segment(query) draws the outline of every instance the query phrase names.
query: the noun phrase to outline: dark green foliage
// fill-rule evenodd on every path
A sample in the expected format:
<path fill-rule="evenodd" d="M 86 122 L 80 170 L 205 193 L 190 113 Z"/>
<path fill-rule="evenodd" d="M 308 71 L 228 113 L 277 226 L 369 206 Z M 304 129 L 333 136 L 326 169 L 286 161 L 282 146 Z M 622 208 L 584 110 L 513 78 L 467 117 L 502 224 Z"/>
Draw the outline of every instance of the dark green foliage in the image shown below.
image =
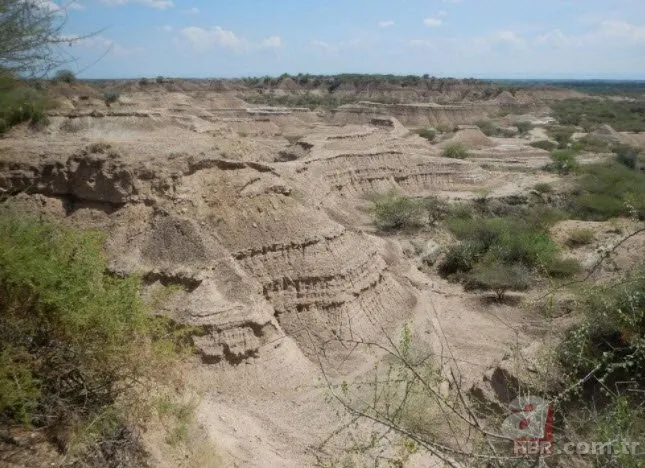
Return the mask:
<path fill-rule="evenodd" d="M 558 148 L 563 149 L 567 148 L 569 144 L 571 138 L 573 134 L 576 130 L 575 127 L 565 126 L 552 126 L 547 128 L 547 133 L 549 137 L 555 140 L 558 144 Z"/>
<path fill-rule="evenodd" d="M 103 96 L 105 104 L 109 107 L 112 104 L 118 101 L 120 97 L 120 93 L 117 91 L 112 90 L 110 91 L 105 91 Z"/>
<path fill-rule="evenodd" d="M 370 201 L 373 203 L 372 210 L 376 224 L 380 229 L 386 231 L 390 230 L 417 229 L 441 219 L 445 217 L 448 211 L 447 205 L 442 201 L 435 197 L 423 198 L 412 198 L 400 195 L 393 191 L 372 196 Z"/>
<path fill-rule="evenodd" d="M 487 263 L 483 263 L 477 264 L 467 276 L 463 287 L 468 291 L 475 290 L 494 291 L 498 300 L 502 300 L 507 291 L 524 291 L 529 288 L 531 279 L 529 270 L 524 266 L 520 264 L 510 264 L 497 261 Z"/>
<path fill-rule="evenodd" d="M 522 134 L 522 135 L 527 133 L 533 128 L 533 124 L 529 121 L 520 121 L 522 122 L 517 122 L 515 125 L 517 128 L 520 134 Z"/>
<path fill-rule="evenodd" d="M 448 250 L 438 266 L 438 273 L 443 277 L 450 277 L 454 275 L 470 272 L 482 254 L 481 246 L 465 242 L 463 242 L 452 246 Z"/>
<path fill-rule="evenodd" d="M 535 184 L 533 188 L 538 192 L 544 194 L 551 193 L 553 192 L 553 188 L 550 184 L 546 183 L 537 183 L 539 184 Z"/>
<path fill-rule="evenodd" d="M 493 136 L 496 134 L 497 130 L 496 126 L 490 121 L 488 120 L 481 120 L 476 122 L 476 124 L 483 133 L 488 136 Z"/>
<path fill-rule="evenodd" d="M 545 150 L 550 152 L 554 150 L 558 147 L 557 143 L 554 143 L 548 140 L 540 140 L 538 141 L 529 143 L 529 145 L 536 148 Z"/>
<path fill-rule="evenodd" d="M 4 89 L 0 89 L 0 135 L 12 127 L 23 122 L 28 122 L 33 125 L 47 122 L 45 111 L 52 105 L 43 92 L 37 90 L 15 82 L 11 85 L 9 85 Z"/>
<path fill-rule="evenodd" d="M 56 72 L 54 76 L 54 80 L 56 81 L 63 82 L 68 84 L 72 84 L 76 81 L 76 77 L 74 73 L 71 70 L 65 69 Z"/>
<path fill-rule="evenodd" d="M 621 164 L 631 169 L 636 170 L 640 169 L 642 165 L 642 149 L 628 145 L 620 144 L 622 145 L 617 145 L 611 150 L 616 156 L 616 160 Z"/>
<path fill-rule="evenodd" d="M 601 124 L 608 124 L 617 131 L 645 131 L 645 102 L 642 98 L 638 101 L 584 100 L 573 99 L 553 102 L 551 106 L 554 112 L 554 116 L 562 125 L 579 125 L 589 128 Z"/>
<path fill-rule="evenodd" d="M 434 140 L 436 136 L 436 131 L 430 128 L 418 128 L 420 129 L 415 129 L 414 132 L 423 138 L 424 138 L 430 142 L 434 141 Z"/>
<path fill-rule="evenodd" d="M 95 232 L 80 232 L 50 224 L 27 220 L 18 220 L 6 215 L 0 221 L 0 423 L 4 425 L 31 425 L 39 428 L 72 425 L 76 428 L 84 428 L 82 435 L 97 434 L 108 428 L 123 427 L 128 411 L 117 416 L 117 408 L 126 402 L 130 387 L 163 368 L 165 356 L 174 354 L 175 344 L 169 339 L 174 335 L 166 321 L 149 318 L 139 297 L 140 280 L 136 277 L 116 277 L 106 273 L 106 260 L 102 250 L 103 235 Z"/>
<path fill-rule="evenodd" d="M 627 216 L 635 216 L 641 219 L 645 219 L 645 173 L 632 170 L 622 164 L 613 163 L 585 166 L 582 171 L 583 173 L 578 182 L 578 190 L 571 200 L 569 210 L 576 218 L 592 220 L 605 220 L 616 217 Z"/>
<path fill-rule="evenodd" d="M 544 169 L 552 172 L 556 172 L 561 175 L 565 175 L 578 169 L 579 165 L 574 151 L 567 149 L 560 149 L 552 152 L 551 155 L 552 163 L 548 164 Z"/>
<path fill-rule="evenodd" d="M 461 143 L 451 143 L 446 146 L 442 152 L 442 156 L 449 158 L 464 159 L 468 157 L 469 153 L 466 147 Z"/>

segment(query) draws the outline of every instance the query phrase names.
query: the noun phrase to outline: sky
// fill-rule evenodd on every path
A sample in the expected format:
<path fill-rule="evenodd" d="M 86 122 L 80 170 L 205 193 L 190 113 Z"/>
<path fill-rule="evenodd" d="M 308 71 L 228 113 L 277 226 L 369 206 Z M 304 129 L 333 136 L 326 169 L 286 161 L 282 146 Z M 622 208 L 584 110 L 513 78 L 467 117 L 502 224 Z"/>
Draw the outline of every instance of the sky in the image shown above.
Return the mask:
<path fill-rule="evenodd" d="M 441 77 L 508 78 L 566 78 L 645 79 L 645 0 L 208 0 L 78 0 L 68 5 L 64 35 L 71 37 L 94 35 L 65 47 L 65 54 L 73 58 L 68 67 L 84 78 L 193 77 L 239 77 L 305 73 L 318 74 L 357 73 L 428 74 Z M 42 0 L 52 5 L 55 0 Z"/>

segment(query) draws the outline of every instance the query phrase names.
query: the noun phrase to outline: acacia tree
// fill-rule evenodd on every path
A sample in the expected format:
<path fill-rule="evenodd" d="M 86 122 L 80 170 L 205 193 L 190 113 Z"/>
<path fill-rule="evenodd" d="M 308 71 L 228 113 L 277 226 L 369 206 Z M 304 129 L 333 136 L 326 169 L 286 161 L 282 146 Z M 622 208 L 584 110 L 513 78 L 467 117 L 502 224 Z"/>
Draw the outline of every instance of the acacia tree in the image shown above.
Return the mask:
<path fill-rule="evenodd" d="M 58 45 L 75 42 L 80 38 L 67 38 L 62 35 L 62 29 L 66 21 L 69 4 L 60 6 L 46 0 L 0 0 L 0 70 L 10 74 L 25 76 L 33 76 L 46 73 L 63 63 L 62 55 L 55 50 Z"/>

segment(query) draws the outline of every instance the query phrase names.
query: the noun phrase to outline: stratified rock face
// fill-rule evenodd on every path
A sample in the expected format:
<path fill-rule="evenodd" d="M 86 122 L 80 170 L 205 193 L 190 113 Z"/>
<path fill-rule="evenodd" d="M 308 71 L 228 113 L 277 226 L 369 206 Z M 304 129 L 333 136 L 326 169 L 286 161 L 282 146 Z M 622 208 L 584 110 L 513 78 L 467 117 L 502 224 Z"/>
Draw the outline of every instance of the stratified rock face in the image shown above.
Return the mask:
<path fill-rule="evenodd" d="M 82 155 L 69 158 L 65 163 L 54 161 L 45 162 L 40 165 L 0 162 L 0 188 L 12 193 L 25 191 L 50 195 L 58 195 L 71 196 L 82 200 L 118 204 L 127 203 L 136 192 L 135 178 L 129 167 L 122 162 L 105 155 Z"/>

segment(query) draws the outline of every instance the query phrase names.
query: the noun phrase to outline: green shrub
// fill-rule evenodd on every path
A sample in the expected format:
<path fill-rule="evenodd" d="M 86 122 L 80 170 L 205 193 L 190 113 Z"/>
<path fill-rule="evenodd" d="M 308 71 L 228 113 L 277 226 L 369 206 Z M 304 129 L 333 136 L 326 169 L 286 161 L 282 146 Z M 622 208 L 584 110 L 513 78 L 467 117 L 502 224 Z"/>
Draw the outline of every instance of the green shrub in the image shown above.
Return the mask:
<path fill-rule="evenodd" d="M 553 102 L 551 107 L 557 120 L 564 125 L 582 125 L 588 128 L 601 124 L 608 124 L 618 131 L 645 131 L 645 116 L 642 95 L 641 99 L 626 101 L 571 99 Z"/>
<path fill-rule="evenodd" d="M 23 86 L 16 86 L 18 87 L 5 91 L 0 91 L 0 134 L 14 126 L 24 122 L 28 122 L 33 125 L 47 122 L 46 111 L 52 105 L 43 93 L 35 89 Z"/>
<path fill-rule="evenodd" d="M 442 152 L 442 156 L 449 158 L 464 159 L 468 157 L 469 155 L 467 148 L 461 143 L 452 143 L 446 146 Z"/>
<path fill-rule="evenodd" d="M 548 183 L 536 183 L 533 188 L 538 192 L 543 194 L 552 193 L 553 191 L 553 187 Z"/>
<path fill-rule="evenodd" d="M 530 285 L 530 274 L 527 268 L 520 264 L 509 264 L 495 261 L 491 263 L 482 263 L 475 266 L 467 276 L 464 284 L 465 290 L 476 290 L 493 291 L 496 295 L 497 299 L 501 301 L 508 291 L 524 291 L 528 289 Z"/>
<path fill-rule="evenodd" d="M 425 207 L 424 201 L 420 199 L 414 199 L 397 194 L 393 191 L 371 197 L 372 209 L 376 224 L 380 229 L 385 231 L 390 230 L 413 229 L 422 227 L 428 220 L 428 214 Z"/>
<path fill-rule="evenodd" d="M 603 140 L 590 135 L 587 135 L 579 140 L 578 142 L 580 150 L 591 152 L 600 153 L 607 152 L 611 149 L 611 144 Z"/>
<path fill-rule="evenodd" d="M 0 423 L 4 425 L 27 425 L 38 428 L 74 429 L 85 438 L 100 437 L 103 432 L 126 426 L 137 409 L 128 405 L 133 387 L 153 377 L 162 375 L 168 359 L 176 353 L 176 342 L 170 339 L 175 335 L 167 320 L 149 318 L 139 297 L 140 281 L 138 277 L 118 277 L 107 273 L 105 257 L 102 250 L 103 235 L 96 232 L 81 232 L 46 223 L 5 216 L 0 221 Z"/>
<path fill-rule="evenodd" d="M 144 78 L 139 79 L 138 84 L 143 87 L 148 86 L 150 83 L 148 79 L 144 77 Z"/>
<path fill-rule="evenodd" d="M 572 136 L 575 131 L 575 127 L 563 126 L 552 126 L 547 128 L 547 134 L 558 143 L 558 148 L 563 149 L 567 148 L 569 144 L 570 140 Z"/>
<path fill-rule="evenodd" d="M 419 128 L 421 129 L 417 129 L 413 132 L 424 138 L 430 142 L 434 141 L 434 140 L 436 136 L 436 131 L 430 128 Z"/>
<path fill-rule="evenodd" d="M 551 277 L 563 279 L 572 277 L 582 272 L 582 267 L 576 259 L 568 258 L 563 259 L 561 258 L 554 258 L 545 266 L 547 275 Z"/>
<path fill-rule="evenodd" d="M 546 170 L 556 172 L 561 175 L 565 175 L 578 169 L 579 165 L 575 154 L 572 150 L 564 149 L 553 151 L 550 155 L 552 162 L 545 167 Z"/>
<path fill-rule="evenodd" d="M 645 173 L 631 170 L 622 164 L 611 163 L 585 166 L 579 179 L 577 192 L 571 200 L 569 206 L 569 210 L 576 218 L 600 221 L 623 216 L 635 216 L 641 219 L 645 219 Z"/>
<path fill-rule="evenodd" d="M 641 163 L 641 157 L 642 149 L 628 145 L 621 144 L 614 147 L 612 150 L 616 157 L 617 162 L 631 169 L 636 170 L 640 169 Z"/>
<path fill-rule="evenodd" d="M 481 256 L 481 247 L 468 243 L 463 242 L 452 246 L 449 248 L 438 266 L 438 273 L 443 277 L 449 277 L 461 273 L 469 272 L 474 266 Z"/>
<path fill-rule="evenodd" d="M 574 248 L 590 244 L 594 242 L 595 238 L 595 234 L 593 230 L 589 229 L 575 229 L 569 233 L 566 242 L 567 246 Z"/>
<path fill-rule="evenodd" d="M 536 148 L 545 150 L 550 152 L 554 150 L 558 147 L 557 143 L 552 142 L 548 140 L 541 140 L 529 143 L 529 146 L 535 147 Z"/>
<path fill-rule="evenodd" d="M 55 73 L 54 80 L 57 81 L 62 82 L 70 84 L 74 83 L 76 81 L 76 77 L 74 73 L 70 70 L 66 69 L 62 70 L 60 70 Z"/>
<path fill-rule="evenodd" d="M 112 90 L 110 91 L 106 91 L 103 96 L 105 104 L 109 107 L 112 104 L 116 102 L 120 99 L 120 93 L 117 91 Z"/>
<path fill-rule="evenodd" d="M 444 134 L 446 133 L 450 133 L 454 131 L 455 131 L 455 126 L 450 124 L 441 123 L 436 126 L 437 131 Z"/>
<path fill-rule="evenodd" d="M 528 133 L 533 128 L 533 124 L 529 121 L 520 121 L 522 122 L 518 122 L 514 125 L 518 128 L 519 133 L 523 135 Z"/>
<path fill-rule="evenodd" d="M 481 120 L 476 122 L 476 124 L 483 133 L 488 136 L 493 136 L 497 133 L 497 129 L 495 125 L 491 121 L 487 120 Z"/>

